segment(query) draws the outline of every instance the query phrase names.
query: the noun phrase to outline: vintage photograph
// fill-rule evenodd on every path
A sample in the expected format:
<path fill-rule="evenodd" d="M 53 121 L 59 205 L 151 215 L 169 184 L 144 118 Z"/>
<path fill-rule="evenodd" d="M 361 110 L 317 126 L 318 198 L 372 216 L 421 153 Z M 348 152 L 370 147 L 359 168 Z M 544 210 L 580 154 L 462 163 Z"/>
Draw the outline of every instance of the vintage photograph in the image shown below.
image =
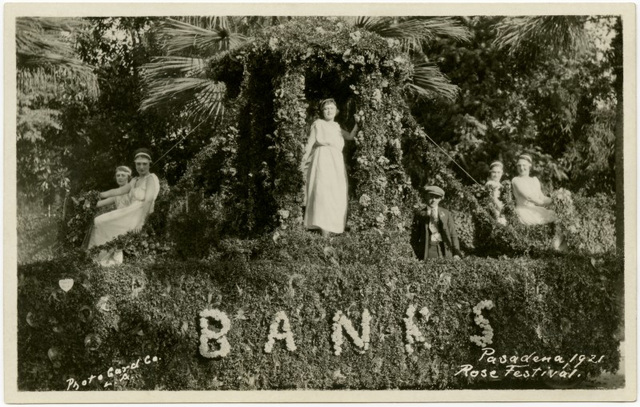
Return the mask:
<path fill-rule="evenodd" d="M 635 275 L 636 248 L 635 63 L 635 8 L 631 5 L 591 6 L 578 14 L 544 5 L 526 13 L 504 7 L 443 10 L 416 5 L 363 8 L 337 4 L 329 15 L 321 9 L 268 5 L 157 9 L 151 3 L 134 8 L 94 8 L 96 12 L 19 6 L 5 9 L 5 112 L 5 233 L 5 397 L 7 402 L 101 401 L 189 401 L 177 391 L 198 391 L 198 401 L 281 400 L 353 401 L 358 393 L 363 401 L 460 399 L 579 400 L 632 400 L 636 398 Z"/>

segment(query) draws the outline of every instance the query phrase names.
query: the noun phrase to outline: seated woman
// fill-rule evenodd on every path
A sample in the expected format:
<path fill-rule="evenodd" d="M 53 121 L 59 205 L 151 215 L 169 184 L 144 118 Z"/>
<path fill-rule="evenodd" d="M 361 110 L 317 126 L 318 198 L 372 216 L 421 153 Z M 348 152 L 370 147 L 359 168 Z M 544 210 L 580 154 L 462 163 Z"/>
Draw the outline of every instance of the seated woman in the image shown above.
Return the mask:
<path fill-rule="evenodd" d="M 542 193 L 540 182 L 537 177 L 532 177 L 529 175 L 532 165 L 532 157 L 526 154 L 523 154 L 519 156 L 516 166 L 519 176 L 512 178 L 512 187 L 516 203 L 515 211 L 521 223 L 525 225 L 540 225 L 555 222 L 557 218 L 555 212 L 544 207 L 551 204 L 551 199 Z"/>
<path fill-rule="evenodd" d="M 494 216 L 500 224 L 505 225 L 507 224 L 506 218 L 502 214 L 502 210 L 504 206 L 503 202 L 500 199 L 500 191 L 502 187 L 501 180 L 503 173 L 503 164 L 499 161 L 495 161 L 490 164 L 490 173 L 489 178 L 484 185 L 489 189 L 494 206 L 493 210 Z"/>
<path fill-rule="evenodd" d="M 149 150 L 145 149 L 140 149 L 135 152 L 134 160 L 139 176 L 134 178 L 127 184 L 119 188 L 100 193 L 100 198 L 107 199 L 127 195 L 130 201 L 129 205 L 101 215 L 94 220 L 94 227 L 89 241 L 88 248 L 104 244 L 117 237 L 131 231 L 139 232 L 149 214 L 153 212 L 155 201 L 159 192 L 159 181 L 156 175 L 149 172 L 151 157 Z M 110 252 L 102 251 L 95 260 L 104 266 L 122 263 L 122 251 Z"/>
<path fill-rule="evenodd" d="M 97 207 L 102 207 L 107 205 L 114 204 L 116 209 L 120 209 L 125 207 L 129 205 L 131 201 L 128 194 L 124 194 L 117 196 L 108 198 L 98 201 Z M 123 187 L 128 184 L 131 180 L 132 171 L 129 167 L 125 166 L 117 166 L 115 175 L 116 181 L 119 187 Z"/>

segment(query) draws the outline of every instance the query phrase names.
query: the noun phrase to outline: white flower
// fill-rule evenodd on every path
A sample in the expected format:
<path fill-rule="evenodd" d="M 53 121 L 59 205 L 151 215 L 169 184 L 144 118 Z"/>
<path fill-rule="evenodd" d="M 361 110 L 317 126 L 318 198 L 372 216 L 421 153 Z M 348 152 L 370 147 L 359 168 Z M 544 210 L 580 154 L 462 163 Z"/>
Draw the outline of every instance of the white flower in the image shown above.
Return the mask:
<path fill-rule="evenodd" d="M 389 164 L 390 163 L 389 159 L 383 156 L 380 156 L 377 161 L 379 165 L 383 166 L 383 167 Z"/>
<path fill-rule="evenodd" d="M 360 40 L 362 35 L 360 32 L 361 31 L 356 31 L 352 33 L 351 32 L 350 36 L 352 40 L 356 43 Z"/>
<path fill-rule="evenodd" d="M 390 210 L 390 213 L 395 216 L 400 216 L 401 214 L 400 209 L 396 206 L 392 206 Z"/>
<path fill-rule="evenodd" d="M 376 102 L 380 102 L 382 99 L 382 94 L 380 90 L 379 89 L 375 89 L 373 94 L 373 98 Z"/>
<path fill-rule="evenodd" d="M 385 221 L 385 215 L 381 213 L 374 219 L 380 224 L 383 224 Z"/>
<path fill-rule="evenodd" d="M 278 211 L 278 213 L 282 219 L 286 219 L 288 218 L 290 214 L 288 210 L 282 209 Z"/>
<path fill-rule="evenodd" d="M 369 206 L 371 202 L 371 198 L 366 194 L 364 194 L 360 197 L 359 201 L 360 205 L 364 206 L 365 207 Z"/>

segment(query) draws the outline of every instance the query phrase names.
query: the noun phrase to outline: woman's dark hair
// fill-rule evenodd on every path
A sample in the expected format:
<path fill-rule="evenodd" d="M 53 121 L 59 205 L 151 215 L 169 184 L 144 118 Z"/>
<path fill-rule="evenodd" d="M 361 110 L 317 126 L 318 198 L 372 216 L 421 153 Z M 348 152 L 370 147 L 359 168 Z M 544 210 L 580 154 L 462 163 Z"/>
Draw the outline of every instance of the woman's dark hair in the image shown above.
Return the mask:
<path fill-rule="evenodd" d="M 134 161 L 138 156 L 142 156 L 149 159 L 151 162 L 152 160 L 151 152 L 149 149 L 145 148 L 139 148 L 141 149 L 137 149 L 134 153 Z"/>

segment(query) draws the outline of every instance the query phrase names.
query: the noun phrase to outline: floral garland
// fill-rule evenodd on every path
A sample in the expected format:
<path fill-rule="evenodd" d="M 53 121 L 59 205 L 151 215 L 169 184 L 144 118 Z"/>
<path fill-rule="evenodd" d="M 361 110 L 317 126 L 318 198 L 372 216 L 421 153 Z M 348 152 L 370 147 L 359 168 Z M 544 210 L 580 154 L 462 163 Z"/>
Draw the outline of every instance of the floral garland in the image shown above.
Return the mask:
<path fill-rule="evenodd" d="M 270 326 L 268 341 L 265 345 L 264 350 L 267 353 L 271 353 L 276 340 L 285 340 L 287 350 L 291 352 L 295 351 L 297 348 L 295 344 L 294 339 L 289 320 L 284 311 L 279 311 L 275 316 L 273 323 Z M 280 321 L 282 324 L 282 332 L 279 332 Z"/>
<path fill-rule="evenodd" d="M 200 344 L 199 350 L 201 355 L 207 358 L 222 358 L 227 356 L 230 351 L 230 345 L 226 336 L 230 329 L 230 320 L 225 313 L 217 309 L 208 309 L 200 312 L 200 327 L 201 329 Z M 209 318 L 218 321 L 222 326 L 221 330 L 218 332 L 209 329 Z M 219 350 L 212 351 L 209 345 L 209 340 L 214 339 L 220 347 Z"/>
<path fill-rule="evenodd" d="M 474 320 L 477 325 L 482 328 L 482 336 L 476 335 L 471 336 L 470 339 L 471 341 L 480 347 L 484 347 L 488 345 L 492 344 L 492 339 L 494 334 L 493 329 L 490 324 L 489 320 L 483 317 L 482 312 L 483 309 L 491 310 L 494 306 L 493 302 L 490 300 L 485 300 L 480 302 L 472 309 L 475 315 Z"/>
<path fill-rule="evenodd" d="M 407 343 L 405 346 L 405 350 L 408 355 L 414 352 L 413 343 L 421 343 L 426 348 L 428 349 L 432 346 L 426 342 L 426 339 L 415 323 L 413 319 L 416 313 L 416 307 L 412 304 L 410 304 L 406 312 L 406 318 L 403 318 L 405 326 L 405 336 Z M 427 322 L 430 316 L 430 312 L 427 307 L 423 307 L 419 312 L 423 319 Z"/>
<path fill-rule="evenodd" d="M 337 311 L 333 319 L 332 332 L 331 338 L 334 345 L 334 353 L 337 357 L 342 353 L 342 345 L 344 341 L 343 336 L 343 328 L 356 346 L 359 348 L 359 352 L 362 353 L 369 348 L 370 338 L 370 325 L 371 317 L 368 310 L 364 309 L 362 316 L 362 321 L 361 325 L 362 329 L 362 336 L 359 337 L 351 322 L 341 311 Z"/>

